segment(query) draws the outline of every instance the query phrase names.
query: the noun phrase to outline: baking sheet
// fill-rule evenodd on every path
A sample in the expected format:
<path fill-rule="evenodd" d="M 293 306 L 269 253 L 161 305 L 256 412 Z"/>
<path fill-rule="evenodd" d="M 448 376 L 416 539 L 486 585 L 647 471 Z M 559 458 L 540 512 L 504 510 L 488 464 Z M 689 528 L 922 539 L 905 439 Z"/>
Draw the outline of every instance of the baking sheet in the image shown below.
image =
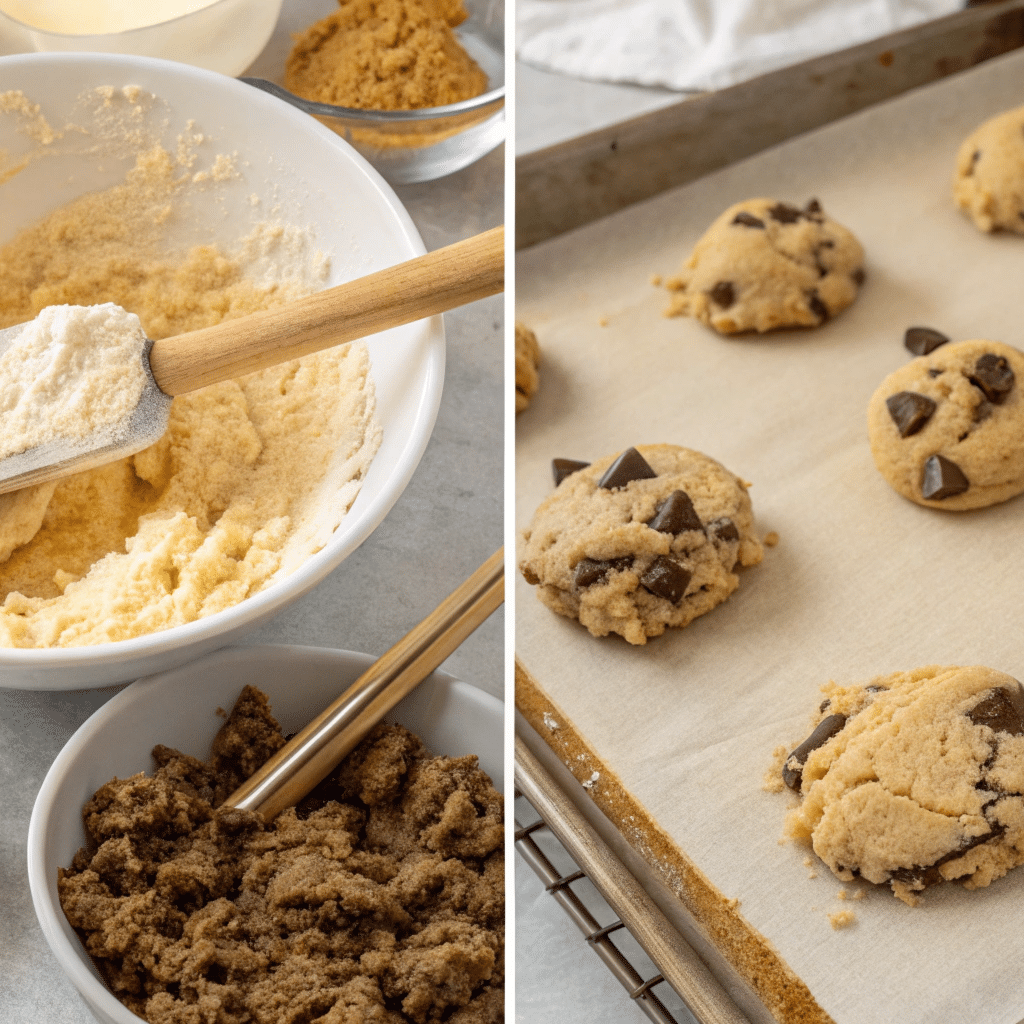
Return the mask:
<path fill-rule="evenodd" d="M 1024 650 L 1017 635 L 1020 580 L 1024 574 L 1024 497 L 984 510 L 956 514 L 921 508 L 897 496 L 875 471 L 866 439 L 865 406 L 880 381 L 909 358 L 901 343 L 905 327 L 924 323 L 959 339 L 985 337 L 1024 347 L 1018 300 L 1024 278 L 1024 238 L 982 235 L 951 204 L 953 157 L 962 138 L 986 117 L 1024 102 L 1024 55 L 1014 53 L 806 136 L 518 255 L 517 316 L 536 330 L 544 355 L 540 392 L 517 422 L 517 524 L 522 527 L 551 488 L 550 458 L 558 456 L 591 460 L 638 443 L 673 442 L 705 451 L 754 484 L 751 493 L 760 530 L 781 535 L 760 566 L 742 572 L 740 590 L 708 616 L 635 649 L 616 637 L 599 640 L 542 606 L 522 579 L 516 580 L 517 651 L 524 665 L 604 763 L 675 843 L 805 982 L 820 1007 L 837 1022 L 968 1020 L 1013 1024 L 1024 1018 L 1024 988 L 1018 981 L 1024 938 L 1017 920 L 1024 884 L 1021 870 L 976 893 L 951 885 L 927 892 L 921 907 L 908 909 L 886 890 L 837 880 L 821 865 L 810 879 L 803 847 L 779 844 L 788 797 L 761 791 L 773 748 L 802 739 L 821 684 L 853 682 L 922 664 L 986 664 L 1024 679 Z M 858 235 L 867 253 L 868 281 L 855 305 L 819 330 L 725 340 L 690 319 L 664 319 L 665 292 L 650 285 L 651 274 L 672 275 L 707 225 L 731 202 L 762 194 L 802 203 L 812 196 Z M 827 914 L 854 908 L 855 925 L 833 932 Z M 838 890 L 866 892 L 859 902 L 840 902 Z M 590 791 L 600 801 L 601 778 Z"/>

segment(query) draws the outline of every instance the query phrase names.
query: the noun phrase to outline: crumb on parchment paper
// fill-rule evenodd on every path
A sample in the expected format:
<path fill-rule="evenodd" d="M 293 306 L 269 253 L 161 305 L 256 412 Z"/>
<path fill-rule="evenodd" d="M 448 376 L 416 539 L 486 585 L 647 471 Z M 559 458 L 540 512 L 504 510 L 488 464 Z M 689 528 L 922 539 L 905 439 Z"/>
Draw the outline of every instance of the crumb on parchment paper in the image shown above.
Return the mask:
<path fill-rule="evenodd" d="M 849 927 L 855 923 L 856 919 L 856 915 L 852 910 L 844 909 L 829 914 L 828 919 L 833 930 L 840 930 Z"/>
<path fill-rule="evenodd" d="M 772 762 L 762 778 L 762 790 L 771 793 L 780 793 L 786 791 L 782 776 L 782 769 L 789 754 L 788 748 L 784 746 L 777 746 L 772 753 Z"/>

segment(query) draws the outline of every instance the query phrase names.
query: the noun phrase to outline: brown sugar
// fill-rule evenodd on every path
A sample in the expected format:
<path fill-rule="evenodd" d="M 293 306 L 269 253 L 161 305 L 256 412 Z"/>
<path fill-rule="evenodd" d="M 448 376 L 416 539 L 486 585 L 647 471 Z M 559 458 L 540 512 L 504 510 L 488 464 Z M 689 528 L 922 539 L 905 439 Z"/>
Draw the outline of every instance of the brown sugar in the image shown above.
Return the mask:
<path fill-rule="evenodd" d="M 504 884 L 502 800 L 473 758 L 432 757 L 415 736 L 400 726 L 379 725 L 308 798 L 267 825 L 257 814 L 216 807 L 285 741 L 262 692 L 247 686 L 216 739 L 208 763 L 160 745 L 153 750 L 156 773 L 112 781 L 100 788 L 82 812 L 89 843 L 59 875 L 60 903 L 111 990 L 126 1006 L 153 1024 L 273 1024 L 277 1022 L 497 1024 L 503 1018 Z"/>
<path fill-rule="evenodd" d="M 451 29 L 467 18 L 460 0 L 339 0 L 339 9 L 295 36 L 295 44 L 286 64 L 285 85 L 292 93 L 307 99 L 351 108 L 381 110 L 402 110 L 442 106 L 478 96 L 487 88 L 487 76 L 459 44 Z"/>

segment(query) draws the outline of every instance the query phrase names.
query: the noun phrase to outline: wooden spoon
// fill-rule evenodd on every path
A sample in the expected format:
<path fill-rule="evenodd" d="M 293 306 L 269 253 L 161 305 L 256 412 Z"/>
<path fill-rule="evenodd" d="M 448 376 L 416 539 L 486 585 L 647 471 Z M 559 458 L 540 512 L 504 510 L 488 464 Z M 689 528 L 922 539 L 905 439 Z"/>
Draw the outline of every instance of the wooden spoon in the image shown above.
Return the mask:
<path fill-rule="evenodd" d="M 131 455 L 155 443 L 165 433 L 172 397 L 446 311 L 501 291 L 504 284 L 504 228 L 497 228 L 367 276 L 319 292 L 287 304 L 188 333 L 147 343 L 143 358 L 149 382 L 136 408 L 116 425 L 83 439 L 58 438 L 0 460 L 0 494 L 98 466 Z M 0 330 L 0 352 L 4 351 L 26 325 Z"/>

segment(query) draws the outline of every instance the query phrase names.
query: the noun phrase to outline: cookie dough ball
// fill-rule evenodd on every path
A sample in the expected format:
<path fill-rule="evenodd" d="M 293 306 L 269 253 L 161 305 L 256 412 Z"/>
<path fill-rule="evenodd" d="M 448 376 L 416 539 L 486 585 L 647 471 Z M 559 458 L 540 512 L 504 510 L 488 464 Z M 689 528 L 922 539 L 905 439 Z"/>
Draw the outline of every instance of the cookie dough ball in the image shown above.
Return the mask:
<path fill-rule="evenodd" d="M 954 185 L 954 197 L 957 205 L 967 213 L 980 230 L 990 233 L 1000 229 L 1024 234 L 1024 107 L 1005 112 L 986 122 L 966 139 L 959 150 Z"/>
<path fill-rule="evenodd" d="M 896 491 L 918 504 L 950 510 L 965 510 L 999 503 L 1024 491 L 1024 400 L 1020 394 L 1024 378 L 1024 354 L 1009 346 L 981 339 L 945 345 L 913 361 L 885 379 L 872 397 L 868 411 L 868 427 L 871 450 L 878 469 Z"/>
<path fill-rule="evenodd" d="M 539 384 L 538 366 L 540 361 L 540 350 L 535 334 L 528 328 L 517 322 L 515 326 L 515 400 L 517 413 L 524 411 L 528 406 Z"/>
<path fill-rule="evenodd" d="M 800 806 L 787 815 L 787 833 L 810 840 L 816 854 L 844 881 L 858 876 L 877 884 L 889 883 L 897 897 L 914 904 L 916 892 L 944 880 L 962 880 L 968 889 L 983 887 L 1024 861 L 1024 691 L 1014 678 L 987 667 L 927 667 L 874 679 L 869 684 L 841 687 L 831 682 L 823 690 L 827 699 L 819 706 L 815 731 L 790 754 L 783 769 L 784 782 L 803 795 Z"/>
<path fill-rule="evenodd" d="M 716 461 L 697 452 L 677 446 L 662 444 L 637 447 L 588 465 L 556 459 L 556 479 L 563 470 L 556 492 L 540 505 L 523 537 L 525 543 L 520 569 L 528 583 L 538 586 L 538 597 L 555 612 L 578 620 L 596 637 L 616 632 L 633 644 L 645 644 L 647 637 L 661 635 L 667 626 L 682 627 L 726 600 L 739 584 L 735 566 L 760 563 L 764 550 L 755 536 L 753 514 L 745 484 Z"/>
<path fill-rule="evenodd" d="M 691 315 L 723 334 L 820 325 L 852 303 L 864 278 L 864 251 L 855 237 L 844 227 L 828 218 L 814 199 L 802 209 L 771 199 L 753 199 L 731 206 L 713 224 L 697 244 L 678 277 L 669 280 L 665 286 L 673 293 L 666 316 Z"/>

